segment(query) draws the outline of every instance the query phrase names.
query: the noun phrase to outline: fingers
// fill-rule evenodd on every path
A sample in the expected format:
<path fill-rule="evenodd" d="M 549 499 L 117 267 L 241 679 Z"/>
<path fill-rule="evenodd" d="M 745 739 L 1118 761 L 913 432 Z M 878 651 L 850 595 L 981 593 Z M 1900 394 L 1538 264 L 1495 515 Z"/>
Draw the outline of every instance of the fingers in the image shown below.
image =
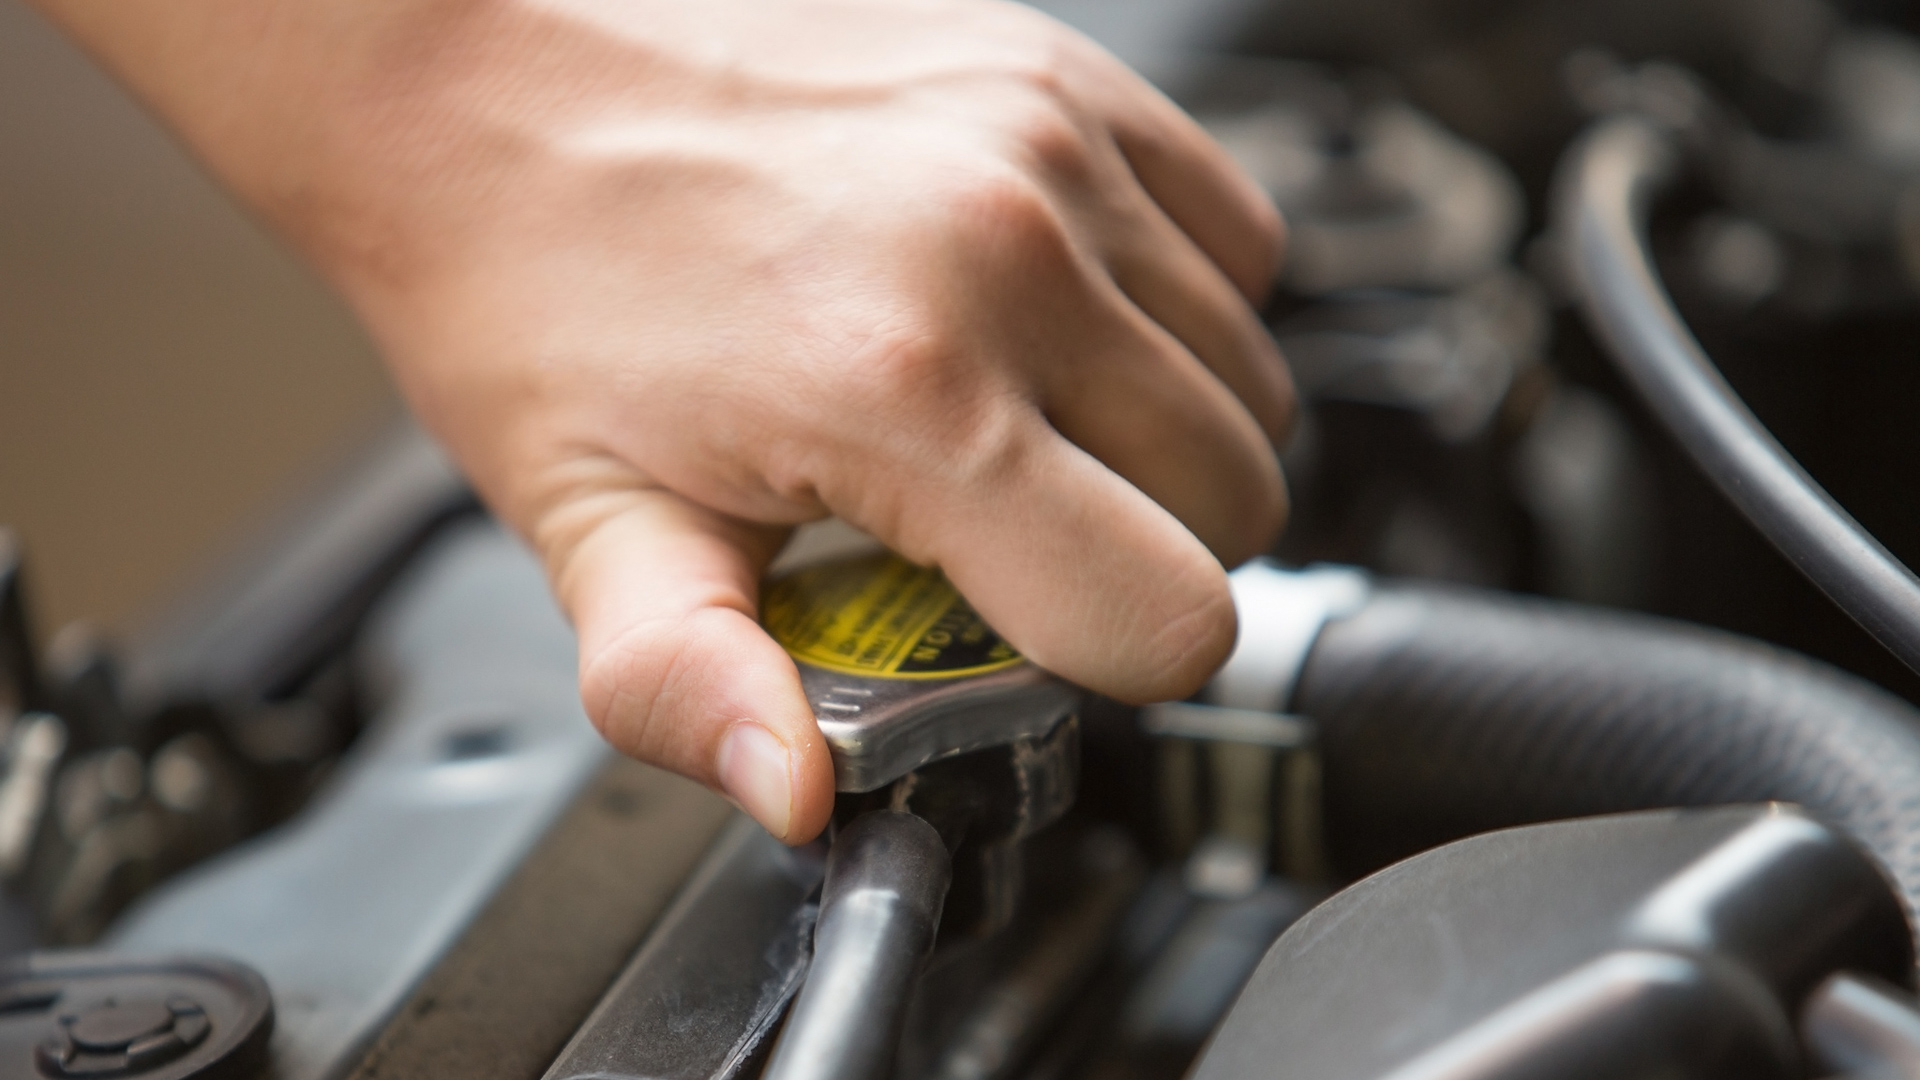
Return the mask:
<path fill-rule="evenodd" d="M 1286 489 L 1268 435 L 1231 391 L 1173 337 L 1117 295 L 1120 330 L 1107 345 L 1053 368 L 1047 391 L 1047 417 L 1059 432 L 1174 515 L 1225 565 L 1233 566 L 1269 547 L 1287 513 Z M 1269 400 L 1272 410 L 1285 409 L 1285 400 Z"/>
<path fill-rule="evenodd" d="M 1180 698 L 1194 691 L 1223 662 L 1235 638 L 1235 617 L 1223 567 L 1190 531 L 1146 494 L 1053 431 L 1036 412 L 1005 424 L 991 437 L 955 447 L 939 470 L 884 478 L 895 491 L 897 514 L 889 521 L 867 523 L 870 530 L 914 560 L 937 564 L 991 625 L 1037 664 L 1078 683 L 1127 702 Z"/>
<path fill-rule="evenodd" d="M 834 785 L 830 758 L 789 657 L 755 621 L 760 574 L 785 531 L 745 526 L 664 491 L 622 484 L 568 496 L 542 517 L 534 538 L 548 558 L 557 590 L 574 619 L 580 638 L 582 696 L 592 720 L 616 749 L 718 788 L 778 838 L 797 844 L 822 830 L 832 809 Z"/>
<path fill-rule="evenodd" d="M 1248 302 L 1259 306 L 1268 296 L 1284 250 L 1284 225 L 1270 198 L 1190 116 L 1118 61 L 1110 61 L 1093 80 L 1095 105 L 1139 181 L 1166 214 L 1220 270 Z"/>
<path fill-rule="evenodd" d="M 1295 407 L 1294 388 L 1281 354 L 1261 321 L 1216 265 L 1159 209 L 1141 197 L 1139 211 L 1110 246 L 1107 263 L 1116 283 L 1138 307 L 1175 337 L 1217 376 L 1256 420 L 1272 446 L 1284 445 Z"/>

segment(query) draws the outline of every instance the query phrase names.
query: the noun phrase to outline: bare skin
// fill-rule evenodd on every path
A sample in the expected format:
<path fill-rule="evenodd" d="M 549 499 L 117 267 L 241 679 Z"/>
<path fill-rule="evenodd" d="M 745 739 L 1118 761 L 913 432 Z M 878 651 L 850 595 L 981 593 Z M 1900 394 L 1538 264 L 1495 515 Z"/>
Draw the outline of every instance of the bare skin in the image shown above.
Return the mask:
<path fill-rule="evenodd" d="M 793 525 L 836 513 L 916 561 L 940 566 L 999 632 L 1044 667 L 1125 701 L 1187 695 L 1225 659 L 1236 631 L 1224 570 L 1265 548 L 1284 519 L 1287 498 L 1274 452 L 1293 405 L 1284 365 L 1251 309 L 1276 267 L 1282 228 L 1273 207 L 1188 118 L 1115 60 L 1059 23 L 998 0 L 180 0 L 159 4 L 33 0 L 127 83 L 349 299 L 381 345 L 416 412 L 457 457 L 490 505 L 537 549 L 580 636 L 582 693 L 591 718 L 617 748 L 717 787 L 783 840 L 803 842 L 824 828 L 833 800 L 831 766 L 791 662 L 755 621 L 760 576 Z"/>

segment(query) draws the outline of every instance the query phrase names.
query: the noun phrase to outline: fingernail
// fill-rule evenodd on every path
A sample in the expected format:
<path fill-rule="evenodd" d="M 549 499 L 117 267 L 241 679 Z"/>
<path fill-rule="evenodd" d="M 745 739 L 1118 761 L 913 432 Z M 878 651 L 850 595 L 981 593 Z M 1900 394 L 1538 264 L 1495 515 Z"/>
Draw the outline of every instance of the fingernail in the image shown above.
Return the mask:
<path fill-rule="evenodd" d="M 785 745 L 766 728 L 750 720 L 735 724 L 726 736 L 719 752 L 717 764 L 720 781 L 727 794 L 777 838 L 784 839 L 789 829 L 792 795 L 790 755 Z"/>

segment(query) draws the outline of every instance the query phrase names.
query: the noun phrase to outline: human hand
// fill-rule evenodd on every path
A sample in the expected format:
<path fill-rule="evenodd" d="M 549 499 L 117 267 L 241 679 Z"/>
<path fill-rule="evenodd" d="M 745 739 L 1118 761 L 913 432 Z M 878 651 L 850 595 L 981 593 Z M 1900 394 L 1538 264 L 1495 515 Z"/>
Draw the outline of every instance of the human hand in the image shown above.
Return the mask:
<path fill-rule="evenodd" d="M 580 635 L 582 692 L 592 719 L 619 749 L 719 787 L 780 838 L 803 842 L 823 828 L 834 800 L 831 764 L 789 657 L 756 624 L 759 579 L 792 525 L 836 513 L 917 562 L 938 565 L 997 630 L 1041 666 L 1119 699 L 1145 701 L 1189 694 L 1227 656 L 1236 630 L 1223 568 L 1265 549 L 1285 515 L 1285 490 L 1273 452 L 1291 412 L 1291 384 L 1248 300 L 1264 293 L 1280 247 L 1273 208 L 1187 117 L 1096 46 L 1031 10 L 990 0 L 571 0 L 365 5 L 199 0 L 155 15 L 69 0 L 39 0 L 109 61 L 346 294 L 377 337 L 415 409 L 458 458 L 491 506 L 536 546 Z"/>

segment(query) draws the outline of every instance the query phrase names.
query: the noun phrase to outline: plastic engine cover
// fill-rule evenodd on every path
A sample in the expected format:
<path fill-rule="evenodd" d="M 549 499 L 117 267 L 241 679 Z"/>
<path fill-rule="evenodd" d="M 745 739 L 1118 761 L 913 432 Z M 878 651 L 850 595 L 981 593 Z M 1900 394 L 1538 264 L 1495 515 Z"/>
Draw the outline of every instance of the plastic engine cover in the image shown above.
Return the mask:
<path fill-rule="evenodd" d="M 1666 1077 L 1798 1077 L 1801 1073 L 1792 1019 L 1814 985 L 1834 970 L 1867 971 L 1906 984 L 1914 958 L 1900 901 L 1867 854 L 1792 806 L 1778 805 L 1658 811 L 1546 824 L 1479 835 L 1418 855 L 1367 878 L 1312 911 L 1274 943 L 1194 1072 L 1195 1080 L 1366 1080 Z"/>

